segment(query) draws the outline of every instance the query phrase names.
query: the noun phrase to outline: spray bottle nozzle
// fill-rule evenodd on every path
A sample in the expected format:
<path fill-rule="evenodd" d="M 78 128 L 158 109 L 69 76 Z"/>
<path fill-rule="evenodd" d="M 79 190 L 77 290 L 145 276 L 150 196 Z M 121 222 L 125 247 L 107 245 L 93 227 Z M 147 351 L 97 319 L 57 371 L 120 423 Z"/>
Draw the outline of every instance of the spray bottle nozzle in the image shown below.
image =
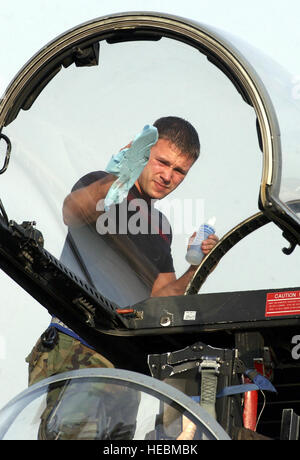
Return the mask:
<path fill-rule="evenodd" d="M 209 220 L 208 218 L 207 224 L 213 227 L 214 227 L 216 221 L 216 217 L 215 216 L 211 217 Z"/>

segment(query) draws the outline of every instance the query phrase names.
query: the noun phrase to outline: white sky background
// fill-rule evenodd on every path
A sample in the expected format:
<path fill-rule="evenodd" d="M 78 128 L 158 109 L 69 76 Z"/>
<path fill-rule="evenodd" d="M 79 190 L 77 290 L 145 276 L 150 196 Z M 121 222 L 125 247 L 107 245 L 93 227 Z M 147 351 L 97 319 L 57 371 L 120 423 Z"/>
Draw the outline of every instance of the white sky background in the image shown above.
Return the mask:
<path fill-rule="evenodd" d="M 254 0 L 246 3 L 239 0 L 189 0 L 185 1 L 169 0 L 162 1 L 96 0 L 45 0 L 13 0 L 9 1 L 0 0 L 0 95 L 4 92 L 5 88 L 24 64 L 43 46 L 60 34 L 82 22 L 113 13 L 131 11 L 159 11 L 184 17 L 225 30 L 239 36 L 272 57 L 287 69 L 295 77 L 300 76 L 300 62 L 299 58 L 300 42 L 300 29 L 299 25 L 300 5 L 298 0 L 287 0 L 286 2 L 266 0 Z M 0 272 L 0 287 L 2 295 L 0 318 L 0 408 L 15 395 L 27 386 L 27 368 L 24 362 L 24 356 L 28 353 L 38 337 L 48 324 L 49 317 L 46 311 L 40 307 L 25 293 L 20 294 L 20 289 L 4 274 Z"/>
<path fill-rule="evenodd" d="M 285 2 L 278 0 L 254 0 L 250 3 L 233 0 L 189 0 L 184 2 L 176 0 L 130 0 L 61 0 L 29 0 L 25 3 L 21 0 L 12 0 L 8 2 L 1 0 L 0 31 L 1 44 L 0 55 L 1 66 L 0 71 L 1 94 L 8 83 L 24 63 L 43 46 L 58 35 L 82 22 L 104 15 L 126 11 L 156 11 L 168 13 L 196 20 L 231 32 L 245 39 L 279 61 L 283 65 L 289 68 L 290 72 L 296 75 L 300 75 L 300 66 L 299 53 L 300 45 L 299 12 L 300 6 L 298 0 L 289 0 Z"/>

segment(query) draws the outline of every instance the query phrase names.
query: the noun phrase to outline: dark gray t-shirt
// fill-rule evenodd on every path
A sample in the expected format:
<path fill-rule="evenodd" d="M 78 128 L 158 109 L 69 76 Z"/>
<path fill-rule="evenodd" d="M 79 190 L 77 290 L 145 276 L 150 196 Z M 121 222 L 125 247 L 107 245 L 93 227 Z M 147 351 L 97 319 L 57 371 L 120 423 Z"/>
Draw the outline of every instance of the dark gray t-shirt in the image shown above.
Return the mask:
<path fill-rule="evenodd" d="M 150 296 L 153 284 L 159 273 L 175 272 L 171 252 L 172 235 L 170 226 L 164 215 L 153 207 L 153 202 L 143 200 L 143 206 L 137 209 L 132 200 L 142 200 L 141 196 L 135 185 L 129 192 L 127 200 L 111 209 L 111 214 L 116 219 L 115 234 L 99 234 L 99 222 L 77 228 L 69 228 L 68 234 L 61 257 L 61 261 L 79 276 L 91 284 L 105 296 L 121 306 L 131 305 Z M 73 186 L 72 191 L 85 187 L 107 175 L 105 171 L 95 171 L 84 176 Z M 144 233 L 132 233 L 129 223 L 134 219 L 137 228 L 141 228 Z M 124 218 L 121 223 L 120 212 L 124 212 L 124 208 L 127 214 L 125 221 L 129 226 L 124 229 Z M 105 215 L 101 215 L 101 222 L 105 222 Z"/>

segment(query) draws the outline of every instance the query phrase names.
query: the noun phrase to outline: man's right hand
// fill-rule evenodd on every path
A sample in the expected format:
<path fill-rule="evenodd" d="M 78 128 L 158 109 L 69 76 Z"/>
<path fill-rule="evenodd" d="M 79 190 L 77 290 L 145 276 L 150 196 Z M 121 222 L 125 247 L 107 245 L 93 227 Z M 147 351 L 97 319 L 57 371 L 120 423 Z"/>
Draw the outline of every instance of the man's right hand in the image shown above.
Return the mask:
<path fill-rule="evenodd" d="M 156 127 L 148 125 L 146 125 L 140 133 L 136 135 L 132 142 L 126 147 L 111 158 L 106 168 L 106 172 L 119 176 L 118 178 L 109 191 L 105 199 L 104 207 L 107 211 L 111 205 L 115 205 L 121 203 L 127 196 L 129 191 L 139 177 L 149 160 L 151 147 L 156 144 L 158 139 L 158 132 Z"/>

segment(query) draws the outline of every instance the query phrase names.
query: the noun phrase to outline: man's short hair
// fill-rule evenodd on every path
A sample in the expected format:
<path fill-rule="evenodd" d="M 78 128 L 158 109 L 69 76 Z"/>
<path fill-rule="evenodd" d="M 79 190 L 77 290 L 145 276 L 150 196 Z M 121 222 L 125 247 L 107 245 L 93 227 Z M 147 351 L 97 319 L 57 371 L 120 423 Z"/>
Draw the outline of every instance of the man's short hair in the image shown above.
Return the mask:
<path fill-rule="evenodd" d="M 158 132 L 159 138 L 169 140 L 173 144 L 184 154 L 195 161 L 199 157 L 200 151 L 200 143 L 198 134 L 194 127 L 187 121 L 179 117 L 169 116 L 160 118 L 152 124 L 157 128 Z"/>

